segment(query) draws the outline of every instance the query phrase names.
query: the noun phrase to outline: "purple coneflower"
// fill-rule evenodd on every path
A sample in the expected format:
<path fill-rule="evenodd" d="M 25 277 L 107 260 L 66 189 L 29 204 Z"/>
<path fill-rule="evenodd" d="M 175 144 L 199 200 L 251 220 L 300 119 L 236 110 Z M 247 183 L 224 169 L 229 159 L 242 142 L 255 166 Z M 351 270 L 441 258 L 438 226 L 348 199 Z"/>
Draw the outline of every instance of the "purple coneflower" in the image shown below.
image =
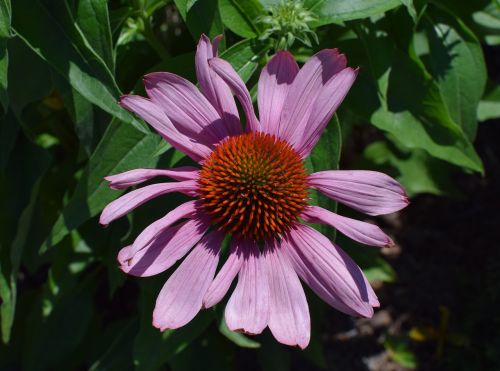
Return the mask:
<path fill-rule="evenodd" d="M 122 271 L 143 277 L 161 273 L 188 254 L 163 287 L 157 299 L 153 315 L 153 325 L 161 330 L 178 328 L 190 322 L 202 308 L 212 307 L 223 299 L 237 275 L 237 283 L 225 308 L 225 320 L 230 330 L 259 335 L 267 326 L 279 342 L 306 348 L 310 338 L 310 319 L 307 301 L 299 278 L 327 303 L 339 310 L 353 316 L 371 317 L 379 302 L 362 271 L 342 249 L 302 221 L 329 225 L 356 241 L 373 246 L 389 246 L 393 241 L 376 226 L 348 218 L 307 203 L 309 187 L 315 189 L 337 201 L 369 215 L 387 214 L 402 209 L 408 202 L 405 192 L 399 183 L 386 175 L 371 171 L 323 171 L 307 175 L 304 162 L 336 109 L 343 100 L 356 78 L 357 70 L 346 66 L 346 58 L 335 49 L 322 50 L 309 59 L 300 70 L 291 53 L 279 51 L 263 69 L 258 84 L 259 120 L 255 115 L 250 95 L 244 83 L 229 63 L 217 57 L 218 37 L 212 42 L 203 34 L 198 44 L 196 55 L 196 71 L 201 89 L 179 76 L 164 72 L 151 73 L 143 78 L 149 99 L 132 95 L 121 97 L 121 105 L 144 119 L 171 145 L 199 163 L 200 167 L 184 167 L 172 169 L 137 169 L 107 177 L 111 188 L 124 189 L 158 176 L 168 177 L 177 181 L 150 185 L 132 191 L 110 203 L 101 214 L 100 223 L 106 225 L 149 200 L 169 192 L 179 192 L 196 198 L 179 206 L 146 228 L 131 245 L 123 248 L 117 255 Z M 226 234 L 231 234 L 229 254 L 217 273 L 221 244 Z M 246 117 L 246 125 L 242 127 L 232 91 L 240 102 Z"/>

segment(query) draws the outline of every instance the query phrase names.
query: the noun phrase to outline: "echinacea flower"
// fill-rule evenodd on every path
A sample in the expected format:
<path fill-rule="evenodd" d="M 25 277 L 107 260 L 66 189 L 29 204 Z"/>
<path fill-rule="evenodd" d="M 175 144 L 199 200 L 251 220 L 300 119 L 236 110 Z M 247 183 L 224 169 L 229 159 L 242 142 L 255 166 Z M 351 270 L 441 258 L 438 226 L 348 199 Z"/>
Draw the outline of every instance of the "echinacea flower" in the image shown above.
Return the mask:
<path fill-rule="evenodd" d="M 197 162 L 201 166 L 169 169 L 137 169 L 107 177 L 111 188 L 123 189 L 160 176 L 168 177 L 176 181 L 149 185 L 132 191 L 110 203 L 101 214 L 100 223 L 106 225 L 153 198 L 172 192 L 179 192 L 196 198 L 177 207 L 143 230 L 132 244 L 119 251 L 118 260 L 123 271 L 132 275 L 144 277 L 163 272 L 187 255 L 162 288 L 153 313 L 153 325 L 161 330 L 178 328 L 190 322 L 202 308 L 212 307 L 223 299 L 237 275 L 237 283 L 225 308 L 225 321 L 230 330 L 259 335 L 267 326 L 279 342 L 306 348 L 310 338 L 310 315 L 300 279 L 326 302 L 338 310 L 353 316 L 371 317 L 379 302 L 362 271 L 340 247 L 302 221 L 329 225 L 358 242 L 376 246 L 389 246 L 393 242 L 377 226 L 345 217 L 308 203 L 308 189 L 312 188 L 339 202 L 369 215 L 378 215 L 394 212 L 407 206 L 407 197 L 401 185 L 387 175 L 371 171 L 323 171 L 307 175 L 304 162 L 336 109 L 343 100 L 356 78 L 357 70 L 346 66 L 346 58 L 335 49 L 322 50 L 309 59 L 300 70 L 290 53 L 282 51 L 273 56 L 261 73 L 258 85 L 259 119 L 255 114 L 250 95 L 244 83 L 229 63 L 217 57 L 218 37 L 212 42 L 203 34 L 198 44 L 196 55 L 196 73 L 201 89 L 179 76 L 164 72 L 151 73 L 143 78 L 148 98 L 130 95 L 121 98 L 121 105 L 144 119 L 171 145 Z M 227 234 L 232 235 L 228 257 L 217 272 L 222 241 Z M 246 117 L 243 129 L 233 94 L 237 97 Z"/>

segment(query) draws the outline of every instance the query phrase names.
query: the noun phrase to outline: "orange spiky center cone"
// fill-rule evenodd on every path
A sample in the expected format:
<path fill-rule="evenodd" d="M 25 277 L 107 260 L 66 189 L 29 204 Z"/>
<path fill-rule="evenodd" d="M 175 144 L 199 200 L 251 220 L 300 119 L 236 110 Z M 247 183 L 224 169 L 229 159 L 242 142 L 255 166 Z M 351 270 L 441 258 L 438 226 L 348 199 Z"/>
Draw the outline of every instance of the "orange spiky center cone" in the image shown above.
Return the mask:
<path fill-rule="evenodd" d="M 248 133 L 228 138 L 217 146 L 202 166 L 200 177 L 200 195 L 205 209 L 218 229 L 246 238 L 258 241 L 279 236 L 290 229 L 307 203 L 307 174 L 301 157 L 287 142 L 268 134 L 260 133 Z"/>

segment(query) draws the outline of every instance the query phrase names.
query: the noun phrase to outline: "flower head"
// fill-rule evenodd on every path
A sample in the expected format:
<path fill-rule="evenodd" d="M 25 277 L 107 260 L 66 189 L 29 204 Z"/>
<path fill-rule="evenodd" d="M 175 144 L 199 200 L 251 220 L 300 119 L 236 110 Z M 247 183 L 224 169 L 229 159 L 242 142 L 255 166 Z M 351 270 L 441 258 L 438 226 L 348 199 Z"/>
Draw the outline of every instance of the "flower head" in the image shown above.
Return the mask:
<path fill-rule="evenodd" d="M 159 294 L 153 314 L 153 325 L 162 330 L 178 328 L 191 321 L 202 308 L 208 308 L 222 301 L 237 275 L 237 284 L 226 305 L 225 320 L 231 330 L 256 335 L 268 327 L 279 342 L 304 348 L 309 344 L 310 320 L 308 307 L 300 279 L 327 303 L 349 315 L 370 317 L 379 302 L 362 271 L 343 250 L 320 233 L 302 222 L 327 224 L 356 241 L 373 246 L 389 246 L 393 241 L 376 226 L 348 218 L 308 203 L 308 189 L 313 188 L 343 204 L 370 215 L 392 213 L 408 205 L 406 195 L 399 183 L 384 174 L 370 171 L 323 171 L 307 175 L 304 162 L 333 114 L 354 82 L 358 71 L 346 66 L 346 58 L 334 49 L 321 50 L 300 69 L 289 52 L 278 52 L 263 69 L 258 84 L 259 119 L 255 114 L 250 95 L 245 85 L 229 63 L 217 57 L 218 37 L 212 42 L 202 35 L 196 52 L 196 70 L 201 89 L 181 77 L 168 73 L 152 73 L 143 78 L 149 99 L 131 95 L 122 97 L 121 104 L 147 121 L 164 139 L 198 163 L 199 167 L 183 167 L 171 169 L 138 169 L 107 177 L 111 188 L 123 189 L 162 175 L 175 181 L 158 183 L 133 190 L 109 204 L 102 212 L 100 222 L 105 225 L 155 197 L 173 192 L 180 192 L 194 198 L 171 211 L 142 231 L 132 244 L 119 251 L 118 260 L 123 271 L 136 276 L 149 276 L 163 272 L 187 255 L 167 281 Z M 217 272 L 221 243 L 227 233 L 231 235 L 229 256 Z M 241 104 L 246 117 L 243 129 L 233 93 Z"/>

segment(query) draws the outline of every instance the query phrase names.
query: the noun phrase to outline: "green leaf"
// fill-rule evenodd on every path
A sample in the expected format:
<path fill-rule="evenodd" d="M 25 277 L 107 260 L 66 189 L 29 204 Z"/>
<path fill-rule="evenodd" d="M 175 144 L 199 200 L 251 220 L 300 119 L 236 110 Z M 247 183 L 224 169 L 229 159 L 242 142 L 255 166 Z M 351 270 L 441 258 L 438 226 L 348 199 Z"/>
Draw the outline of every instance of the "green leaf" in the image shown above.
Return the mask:
<path fill-rule="evenodd" d="M 306 166 L 309 173 L 327 170 L 334 170 L 338 169 L 342 144 L 342 137 L 339 120 L 336 114 L 335 114 L 323 132 L 320 139 L 312 151 L 310 155 L 306 160 Z M 309 193 L 311 204 L 317 205 L 332 211 L 336 211 L 337 207 L 337 203 L 331 199 L 317 191 L 311 189 Z M 336 235 L 334 230 L 330 227 L 325 225 L 320 224 L 315 227 L 331 239 L 335 240 Z"/>
<path fill-rule="evenodd" d="M 421 66 L 397 51 L 394 55 L 387 94 L 388 112 L 384 112 L 380 115 L 373 115 L 372 120 L 375 125 L 391 128 L 391 134 L 395 135 L 405 145 L 410 148 L 423 148 L 436 157 L 443 159 L 479 172 L 483 171 L 482 163 L 471 142 L 462 129 L 450 116 L 440 91 L 436 83 Z M 416 118 L 421 123 L 418 127 L 405 122 L 404 118 Z M 425 142 L 428 137 L 431 142 L 421 147 L 418 142 Z M 455 151 L 455 156 L 451 155 Z"/>
<path fill-rule="evenodd" d="M 256 0 L 236 1 L 238 0 L 219 0 L 219 9 L 224 25 L 228 27 L 234 33 L 245 38 L 253 38 L 258 36 L 262 30 L 256 21 L 258 17 L 265 14 L 263 6 Z"/>
<path fill-rule="evenodd" d="M 247 82 L 258 67 L 260 59 L 266 54 L 269 49 L 268 44 L 257 41 L 258 40 L 248 39 L 235 44 L 220 54 L 220 57 L 228 61 L 240 76 L 244 82 Z"/>
<path fill-rule="evenodd" d="M 11 27 L 11 7 L 10 0 L 0 0 L 0 103 L 5 113 L 7 111 L 8 101 L 7 89 L 8 81 L 8 60 L 7 41 L 11 34 L 10 25 Z"/>
<path fill-rule="evenodd" d="M 406 340 L 398 337 L 392 336 L 388 336 L 384 343 L 384 347 L 388 350 L 390 357 L 396 362 L 406 368 L 413 369 L 417 368 L 418 363 L 416 357 L 414 353 L 410 351 Z"/>
<path fill-rule="evenodd" d="M 69 232 L 77 228 L 90 218 L 96 215 L 111 201 L 117 198 L 122 192 L 109 189 L 106 182 L 103 178 L 108 175 L 119 173 L 131 169 L 145 167 L 154 167 L 159 159 L 153 155 L 161 137 L 151 133 L 145 134 L 126 124 L 116 120 L 111 123 L 95 151 L 91 157 L 83 175 L 79 182 L 75 191 L 69 202 L 56 222 L 40 251 L 42 253 L 59 243 Z"/>
<path fill-rule="evenodd" d="M 222 315 L 219 324 L 219 332 L 223 335 L 228 339 L 240 347 L 253 349 L 260 348 L 261 344 L 240 333 L 232 331 L 228 328 Z"/>
<path fill-rule="evenodd" d="M 433 156 L 459 166 L 479 172 L 483 171 L 482 163 L 469 139 L 463 132 L 461 127 L 451 119 L 437 85 L 433 79 L 425 70 L 422 65 L 396 49 L 392 55 L 392 69 L 388 66 L 381 65 L 370 68 L 374 76 L 378 76 L 376 84 L 362 72 L 359 76 L 348 97 L 346 106 L 354 114 L 362 117 L 397 140 L 406 147 L 411 149 L 418 148 L 426 151 Z M 368 39 L 365 44 L 371 45 L 373 51 L 369 55 L 375 54 L 378 44 L 377 39 Z M 378 58 L 369 58 L 372 64 Z M 381 74 L 375 71 L 386 71 Z"/>
<path fill-rule="evenodd" d="M 375 15 L 381 14 L 389 10 L 397 7 L 401 5 L 401 0 L 337 0 L 305 0 L 304 3 L 306 8 L 307 8 L 315 13 L 318 19 L 312 23 L 317 26 L 333 23 L 340 23 L 344 21 L 366 18 Z"/>
<path fill-rule="evenodd" d="M 185 22 L 191 34 L 195 40 L 198 40 L 201 34 L 205 33 L 211 38 L 223 33 L 224 29 L 217 5 L 217 0 L 207 0 L 192 2 L 188 0 L 174 0 L 178 10 Z"/>
<path fill-rule="evenodd" d="M 495 46 L 500 44 L 500 8 L 497 2 L 491 2 L 483 9 L 476 11 L 472 14 L 472 18 L 474 22 L 471 26 L 474 30 L 476 34 L 480 37 L 481 41 L 489 45 Z M 471 12 L 467 12 L 470 14 Z"/>
<path fill-rule="evenodd" d="M 76 1 L 77 5 L 75 16 L 76 21 L 92 48 L 103 60 L 111 72 L 114 71 L 114 59 L 113 46 L 111 36 L 111 29 L 108 11 L 107 2 L 106 0 L 93 0 L 81 1 Z"/>
<path fill-rule="evenodd" d="M 3 301 L 0 305 L 0 318 L 1 322 L 0 325 L 2 340 L 5 344 L 9 343 L 15 313 L 16 291 L 16 286 L 15 281 L 13 281 L 8 273 L 4 272 L 4 268 L 3 270 L 2 265 L 0 262 L 0 299 Z"/>
<path fill-rule="evenodd" d="M 428 34 L 430 51 L 429 60 L 430 70 L 438 86 L 451 118 L 460 126 L 471 141 L 475 138 L 477 126 L 476 112 L 478 104 L 483 94 L 486 83 L 487 74 L 481 46 L 472 32 L 456 17 L 442 10 L 432 7 L 426 22 L 426 29 Z"/>
<path fill-rule="evenodd" d="M 104 70 L 100 72 L 95 70 L 96 64 L 91 64 L 85 60 L 72 42 L 70 37 L 43 6 L 37 1 L 25 0 L 16 0 L 13 9 L 13 27 L 17 33 L 37 54 L 48 62 L 84 97 L 105 111 L 125 122 L 132 124 L 141 131 L 146 131 L 143 125 L 129 113 L 118 105 L 117 98 L 121 94 L 111 76 Z M 33 19 L 38 20 L 33 23 Z M 104 78 L 107 83 L 103 82 Z"/>
<path fill-rule="evenodd" d="M 94 114 L 94 106 L 73 88 L 60 76 L 55 76 L 54 81 L 61 95 L 64 102 L 64 106 L 67 110 L 75 126 L 75 131 L 81 145 L 87 156 L 88 156 L 92 153 L 96 143 L 95 142 L 98 137 L 94 132 L 95 132 L 99 123 L 98 123 Z"/>
<path fill-rule="evenodd" d="M 428 155 L 425 151 L 416 149 L 412 150 L 404 149 L 401 146 L 397 149 L 395 145 L 388 144 L 382 141 L 378 141 L 373 143 L 366 147 L 363 155 L 368 161 L 371 169 L 378 169 L 395 177 L 398 181 L 402 183 L 407 193 L 412 197 L 420 193 L 428 193 L 438 195 L 453 194 L 457 194 L 458 192 L 450 177 L 450 173 L 455 168 L 451 165 Z"/>
<path fill-rule="evenodd" d="M 500 117 L 500 85 L 497 85 L 490 82 L 487 87 L 486 91 L 482 99 L 479 104 L 477 114 L 478 120 L 483 121 L 491 119 Z"/>

